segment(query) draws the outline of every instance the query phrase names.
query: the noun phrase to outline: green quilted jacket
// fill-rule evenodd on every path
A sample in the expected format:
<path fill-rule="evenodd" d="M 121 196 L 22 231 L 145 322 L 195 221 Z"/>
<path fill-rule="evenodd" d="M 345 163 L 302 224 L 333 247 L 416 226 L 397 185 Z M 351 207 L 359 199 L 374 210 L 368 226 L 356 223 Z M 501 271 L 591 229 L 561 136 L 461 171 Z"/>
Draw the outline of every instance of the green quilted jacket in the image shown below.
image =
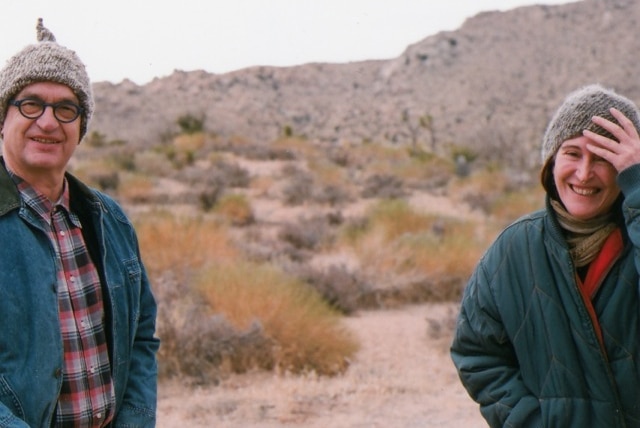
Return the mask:
<path fill-rule="evenodd" d="M 591 428 L 640 427 L 640 322 L 639 281 L 640 253 L 640 165 L 634 165 L 618 175 L 618 183 L 624 195 L 620 218 L 624 248 L 604 279 L 592 301 L 600 326 L 604 343 L 600 343 L 595 328 L 579 291 L 567 246 L 547 200 L 547 208 L 522 218 L 504 230 L 481 259 L 464 292 L 460 313 L 451 349 L 451 355 L 462 382 L 470 395 L 480 406 L 480 411 L 491 427 L 562 427 Z"/>

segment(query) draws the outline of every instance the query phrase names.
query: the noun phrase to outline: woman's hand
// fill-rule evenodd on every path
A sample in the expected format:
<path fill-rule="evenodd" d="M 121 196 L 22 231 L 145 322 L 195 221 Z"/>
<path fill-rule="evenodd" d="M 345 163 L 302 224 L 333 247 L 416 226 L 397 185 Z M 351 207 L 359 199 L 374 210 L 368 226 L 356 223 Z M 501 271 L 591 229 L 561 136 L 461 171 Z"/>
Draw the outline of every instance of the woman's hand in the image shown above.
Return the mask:
<path fill-rule="evenodd" d="M 618 173 L 632 165 L 640 163 L 640 137 L 637 130 L 630 119 L 617 109 L 611 107 L 610 112 L 620 125 L 599 116 L 593 117 L 592 122 L 610 132 L 618 141 L 599 135 L 591 131 L 584 130 L 583 135 L 595 143 L 586 146 L 591 152 L 612 164 Z"/>

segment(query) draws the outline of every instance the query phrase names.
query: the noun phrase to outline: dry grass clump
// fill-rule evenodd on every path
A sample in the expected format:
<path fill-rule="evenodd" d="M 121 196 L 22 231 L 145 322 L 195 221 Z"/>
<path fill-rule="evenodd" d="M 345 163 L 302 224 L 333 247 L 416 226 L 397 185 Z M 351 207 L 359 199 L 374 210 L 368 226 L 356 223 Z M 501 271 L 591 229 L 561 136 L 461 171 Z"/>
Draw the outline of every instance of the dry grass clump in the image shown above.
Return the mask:
<path fill-rule="evenodd" d="M 524 214 L 540 209 L 544 207 L 544 198 L 545 192 L 541 185 L 537 184 L 535 186 L 522 188 L 518 191 L 505 192 L 501 197 L 497 199 L 491 208 L 491 214 L 498 219 L 502 221 L 502 224 L 510 223 Z"/>
<path fill-rule="evenodd" d="M 375 299 L 386 299 L 412 301 L 442 300 L 455 299 L 459 294 L 461 287 L 472 271 L 481 253 L 487 245 L 489 239 L 477 224 L 418 212 L 403 200 L 383 200 L 371 208 L 366 218 L 358 223 L 352 222 L 345 225 L 342 230 L 342 245 L 347 245 L 356 255 L 368 278 L 376 278 L 378 282 L 375 286 L 386 291 L 379 292 Z M 363 304 L 372 302 L 362 299 Z"/>
<path fill-rule="evenodd" d="M 214 212 L 219 215 L 234 226 L 245 226 L 255 222 L 254 213 L 250 202 L 246 196 L 241 194 L 230 193 L 222 196 L 218 199 L 214 206 Z"/>
<path fill-rule="evenodd" d="M 157 332 L 163 343 L 158 353 L 159 365 L 159 374 L 161 378 L 184 377 L 199 384 L 215 383 L 230 373 L 241 373 L 256 368 L 273 369 L 272 343 L 265 335 L 261 326 L 256 322 L 244 330 L 237 329 L 221 314 L 211 314 L 210 309 L 197 293 L 190 290 L 184 291 L 185 286 L 180 286 L 170 271 L 155 279 L 153 284 L 159 301 Z"/>
<path fill-rule="evenodd" d="M 136 222 L 142 254 L 159 303 L 158 322 L 158 334 L 163 343 L 159 355 L 162 376 L 186 375 L 198 382 L 213 382 L 230 372 L 243 372 L 254 368 L 265 369 L 278 369 L 296 372 L 309 371 L 329 375 L 343 371 L 358 345 L 341 327 L 339 317 L 312 288 L 280 271 L 274 266 L 250 264 L 244 261 L 224 224 L 201 217 L 176 217 L 166 212 L 151 212 Z"/>
<path fill-rule="evenodd" d="M 118 169 L 107 159 L 87 159 L 75 164 L 72 173 L 89 185 L 97 188 L 103 191 L 112 192 L 116 192 L 120 184 L 120 179 Z"/>
<path fill-rule="evenodd" d="M 273 356 L 275 368 L 296 373 L 309 372 L 326 375 L 334 375 L 347 369 L 349 359 L 357 351 L 358 346 L 351 334 L 340 325 L 338 314 L 330 309 L 315 290 L 296 279 L 269 265 L 244 262 L 232 264 L 215 264 L 202 271 L 197 280 L 198 287 L 213 312 L 222 314 L 237 330 L 246 330 L 256 323 L 262 326 L 265 336 L 273 342 Z"/>
<path fill-rule="evenodd" d="M 135 169 L 142 175 L 151 176 L 170 176 L 174 170 L 174 166 L 165 155 L 157 151 L 151 150 L 147 150 L 135 153 L 134 158 Z"/>
<path fill-rule="evenodd" d="M 296 275 L 309 284 L 320 293 L 324 300 L 328 302 L 331 306 L 346 314 L 350 314 L 361 308 L 367 307 L 367 296 L 371 293 L 373 289 L 369 281 L 357 270 L 350 269 L 343 265 L 331 265 L 325 268 L 315 268 L 307 266 L 300 266 Z"/>
<path fill-rule="evenodd" d="M 173 144 L 176 150 L 183 153 L 190 152 L 195 152 L 203 148 L 205 144 L 205 134 L 202 132 L 197 132 L 193 133 L 182 133 L 174 137 Z"/>
<path fill-rule="evenodd" d="M 152 277 L 160 276 L 165 272 L 190 274 L 202 268 L 212 260 L 223 263 L 236 261 L 240 259 L 241 255 L 233 243 L 226 228 L 217 222 L 199 217 L 177 217 L 166 211 L 159 211 L 146 214 L 136 222 L 140 244 L 146 267 Z M 178 275 L 178 284 L 182 284 L 187 280 L 183 275 Z"/>
<path fill-rule="evenodd" d="M 393 175 L 383 174 L 375 174 L 368 177 L 365 182 L 361 195 L 364 198 L 370 198 L 377 197 L 387 199 L 401 198 L 401 197 L 406 196 L 407 192 L 403 182 L 401 179 Z"/>
<path fill-rule="evenodd" d="M 137 173 L 132 173 L 126 172 L 121 174 L 120 175 L 120 182 L 117 194 L 117 197 L 121 200 L 130 203 L 145 203 L 151 201 L 154 185 L 153 178 L 148 176 L 141 175 Z"/>
<path fill-rule="evenodd" d="M 283 225 L 278 232 L 278 237 L 298 249 L 313 250 L 318 249 L 324 244 L 328 243 L 331 238 L 329 220 L 324 216 L 313 216 L 311 217 L 301 217 L 295 222 L 290 222 Z"/>
<path fill-rule="evenodd" d="M 293 154 L 295 158 L 310 160 L 319 156 L 324 156 L 319 146 L 312 141 L 301 137 L 289 136 L 291 137 L 283 137 L 275 141 L 271 145 L 271 149 L 283 151 Z"/>

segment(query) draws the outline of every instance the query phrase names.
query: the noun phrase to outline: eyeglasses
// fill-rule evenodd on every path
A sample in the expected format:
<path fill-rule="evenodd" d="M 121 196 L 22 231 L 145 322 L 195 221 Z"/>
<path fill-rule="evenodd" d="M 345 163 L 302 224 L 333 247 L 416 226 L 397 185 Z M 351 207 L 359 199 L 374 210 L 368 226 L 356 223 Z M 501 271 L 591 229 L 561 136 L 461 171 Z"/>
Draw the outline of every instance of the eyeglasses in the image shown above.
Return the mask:
<path fill-rule="evenodd" d="M 70 101 L 63 101 L 55 103 L 46 103 L 40 100 L 32 98 L 27 98 L 19 100 L 13 100 L 9 101 L 9 104 L 16 106 L 24 117 L 30 119 L 37 119 L 43 115 L 45 110 L 48 106 L 52 107 L 54 116 L 59 122 L 66 123 L 74 122 L 83 111 L 82 107 Z"/>

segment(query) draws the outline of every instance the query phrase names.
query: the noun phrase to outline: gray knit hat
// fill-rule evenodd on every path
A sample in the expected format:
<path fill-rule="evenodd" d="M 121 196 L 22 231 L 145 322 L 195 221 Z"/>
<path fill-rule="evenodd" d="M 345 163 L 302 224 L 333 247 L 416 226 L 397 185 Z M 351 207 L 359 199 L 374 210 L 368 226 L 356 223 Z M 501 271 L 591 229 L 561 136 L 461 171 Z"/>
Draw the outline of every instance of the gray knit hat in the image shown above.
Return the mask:
<path fill-rule="evenodd" d="M 592 84 L 579 89 L 568 95 L 551 120 L 544 135 L 541 154 L 542 162 L 545 166 L 555 154 L 564 141 L 577 137 L 582 136 L 583 130 L 589 130 L 600 135 L 616 140 L 609 132 L 594 124 L 591 120 L 593 116 L 600 116 L 618 124 L 609 111 L 612 107 L 621 111 L 625 116 L 631 120 L 640 133 L 640 113 L 634 102 L 616 93 L 597 84 Z"/>
<path fill-rule="evenodd" d="M 85 135 L 94 109 L 94 104 L 90 80 L 84 65 L 75 52 L 56 43 L 55 38 L 51 32 L 43 26 L 42 18 L 39 18 L 36 26 L 38 43 L 27 46 L 8 60 L 5 66 L 0 72 L 0 123 L 4 123 L 9 101 L 25 87 L 35 82 L 54 82 L 63 84 L 71 88 L 78 99 L 83 111 L 81 116 L 80 139 Z"/>

